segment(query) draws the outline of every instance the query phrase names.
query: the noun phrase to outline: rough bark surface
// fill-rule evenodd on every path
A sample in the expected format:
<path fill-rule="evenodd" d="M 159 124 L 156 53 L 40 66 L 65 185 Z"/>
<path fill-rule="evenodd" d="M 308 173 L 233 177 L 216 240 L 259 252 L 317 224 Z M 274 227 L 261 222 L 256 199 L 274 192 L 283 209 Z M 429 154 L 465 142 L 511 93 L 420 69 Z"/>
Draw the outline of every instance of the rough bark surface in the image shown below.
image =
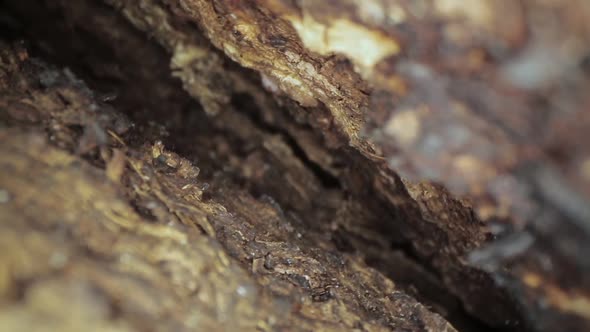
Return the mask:
<path fill-rule="evenodd" d="M 293 248 L 319 248 L 375 267 L 368 275 L 383 275 L 458 326 L 476 330 L 482 327 L 473 318 L 493 327 L 524 329 L 523 313 L 534 329 L 584 331 L 590 327 L 589 262 L 582 253 L 590 252 L 588 149 L 583 142 L 589 126 L 587 65 L 590 9 L 585 1 L 394 1 L 174 0 L 9 1 L 6 7 L 17 18 L 10 27 L 38 44 L 40 52 L 81 74 L 114 105 L 136 124 L 127 139 L 141 155 L 140 143 L 164 140 L 164 145 L 200 167 L 200 179 L 208 184 L 205 196 L 246 219 L 246 223 L 228 231 L 228 221 L 208 215 L 207 222 L 179 217 L 221 243 L 225 251 L 240 262 L 250 262 L 255 276 L 261 271 L 253 266 L 273 266 L 273 251 L 297 256 Z M 255 244 L 257 227 L 270 227 L 264 209 L 269 206 L 292 227 L 300 240 L 282 236 L 283 245 Z M 366 299 L 354 293 L 355 285 L 348 296 L 354 297 L 352 314 L 360 307 L 375 313 L 376 326 L 403 329 L 394 318 L 398 304 L 377 308 Z M 333 283 L 307 272 L 289 280 L 318 298 L 333 297 Z M 82 133 L 74 151 L 87 154 L 101 142 L 100 130 L 77 124 Z M 129 194 L 134 209 L 160 221 L 162 212 L 136 194 Z M 163 157 L 160 167 L 184 169 L 185 163 Z M 150 147 L 153 160 L 162 154 L 160 145 Z M 99 154 L 109 174 L 108 153 Z M 321 267 L 332 269 L 325 261 L 313 256 Z M 281 293 L 265 282 L 262 290 Z"/>
<path fill-rule="evenodd" d="M 25 50 L 2 45 L 0 75 L 2 120 L 1 141 L 2 200 L 0 210 L 2 218 L 1 301 L 0 327 L 5 331 L 96 330 L 279 330 L 283 329 L 337 331 L 349 329 L 372 330 L 454 331 L 450 324 L 398 289 L 391 280 L 366 265 L 358 255 L 340 253 L 321 233 L 288 215 L 269 197 L 256 199 L 242 190 L 217 184 L 207 188 L 198 178 L 200 170 L 189 161 L 165 149 L 161 142 L 134 147 L 126 138 L 145 133 L 129 127 L 129 121 L 109 105 L 103 102 L 69 71 L 52 68 L 30 58 Z M 146 136 L 146 144 L 154 138 Z"/>

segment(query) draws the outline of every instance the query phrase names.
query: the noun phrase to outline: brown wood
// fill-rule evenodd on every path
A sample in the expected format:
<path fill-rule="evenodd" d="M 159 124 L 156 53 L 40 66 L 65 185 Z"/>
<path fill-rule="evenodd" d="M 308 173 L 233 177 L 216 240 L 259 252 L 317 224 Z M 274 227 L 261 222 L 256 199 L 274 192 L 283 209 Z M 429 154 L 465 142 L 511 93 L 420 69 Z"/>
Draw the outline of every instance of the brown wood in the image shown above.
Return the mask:
<path fill-rule="evenodd" d="M 3 96 L 8 137 L 22 137 L 12 145 L 29 147 L 30 130 L 46 133 L 34 139 L 86 164 L 87 168 L 109 179 L 121 202 L 142 220 L 164 227 L 172 220 L 182 227 L 179 234 L 197 234 L 238 267 L 236 278 L 253 281 L 262 304 L 247 304 L 266 317 L 268 330 L 295 324 L 303 329 L 319 328 L 324 322 L 332 328 L 400 329 L 451 329 L 444 320 L 426 309 L 417 321 L 406 316 L 406 303 L 417 303 L 408 294 L 427 305 L 461 331 L 489 328 L 584 331 L 590 328 L 589 272 L 590 214 L 587 207 L 590 196 L 589 153 L 585 140 L 589 125 L 587 68 L 590 9 L 585 1 L 386 1 L 184 0 L 28 1 L 7 1 L 8 22 L 16 37 L 30 40 L 36 52 L 82 77 L 95 93 L 57 74 L 41 74 L 40 85 L 14 88 L 5 80 Z M 10 94 L 48 94 L 74 86 L 56 93 L 67 111 L 63 115 L 38 102 L 24 102 Z M 237 312 L 235 320 L 211 319 L 217 328 L 262 319 Z M 11 66 L 11 80 L 36 81 L 27 70 Z M 90 112 L 67 98 L 73 89 L 86 98 Z M 37 209 L 48 209 L 40 196 L 31 196 Z M 81 255 L 94 264 L 103 262 L 91 252 Z M 41 184 L 29 181 L 13 188 L 40 188 Z M 59 206 L 54 215 L 68 215 L 70 207 Z M 174 317 L 170 319 L 188 329 L 187 321 Z M 273 305 L 279 295 L 290 305 Z M 155 293 L 171 295 L 154 283 Z M 319 308 L 331 318 L 319 320 Z M 84 213 L 104 213 L 99 206 Z M 189 195 L 177 189 L 189 184 Z M 22 67 L 36 66 L 21 58 Z M 81 200 L 66 193 L 63 200 Z M 21 172 L 11 178 L 26 178 Z"/>

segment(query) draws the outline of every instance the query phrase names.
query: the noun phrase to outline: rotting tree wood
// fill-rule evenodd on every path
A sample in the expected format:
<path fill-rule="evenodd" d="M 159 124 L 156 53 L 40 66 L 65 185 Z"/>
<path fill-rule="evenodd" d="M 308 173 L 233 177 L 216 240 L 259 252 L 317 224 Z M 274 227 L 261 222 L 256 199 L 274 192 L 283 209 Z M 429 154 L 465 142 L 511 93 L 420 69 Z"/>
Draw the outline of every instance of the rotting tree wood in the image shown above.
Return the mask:
<path fill-rule="evenodd" d="M 587 83 L 579 64 L 584 65 L 587 9 L 584 2 L 475 1 L 464 7 L 456 1 L 332 1 L 328 7 L 317 1 L 106 1 L 110 5 L 141 31 L 145 32 L 166 50 L 174 74 L 212 117 L 215 128 L 235 133 L 234 140 L 265 148 L 239 152 L 247 158 L 233 160 L 234 173 L 252 192 L 269 194 L 283 207 L 317 219 L 325 226 L 336 217 L 340 244 L 374 259 L 374 250 L 389 241 L 407 249 L 424 268 L 434 272 L 446 289 L 460 298 L 467 311 L 494 326 L 517 322 L 513 307 L 500 288 L 491 282 L 491 276 L 514 291 L 538 329 L 554 330 L 558 326 L 583 331 L 587 325 L 587 285 L 584 276 L 589 267 L 582 253 L 588 251 L 584 199 L 584 150 L 581 144 L 588 117 L 582 92 Z M 75 5 L 65 2 L 52 2 L 51 7 L 64 15 L 71 25 L 109 44 L 111 27 L 98 24 L 89 28 L 87 21 L 106 20 L 89 8 L 100 7 L 106 17 L 113 12 L 89 0 Z M 347 196 L 345 205 L 325 191 L 326 178 L 334 179 Z M 411 182 L 425 178 L 440 182 L 470 202 L 455 200 L 439 185 Z M 481 268 L 465 263 L 465 256 L 499 236 L 503 240 L 470 256 Z M 533 70 L 549 59 L 557 59 L 553 71 Z M 266 134 L 241 129 L 245 123 L 265 128 Z M 374 226 L 378 219 L 388 227 L 386 235 L 372 236 L 382 225 Z M 26 1 L 21 3 L 23 17 L 34 17 Z M 456 143 L 458 133 L 466 133 L 469 146 Z M 433 154 L 428 150 L 431 140 L 444 143 Z M 368 217 L 357 220 L 354 210 L 371 210 Z M 289 152 L 300 150 L 296 163 L 288 162 Z M 278 180 L 283 173 L 292 175 L 290 183 Z M 45 10 L 36 20 L 44 30 Z M 572 150 L 566 155 L 555 153 L 555 147 Z M 241 69 L 226 57 L 261 74 Z M 411 179 L 402 181 L 388 167 Z M 378 244 L 367 245 L 357 240 L 368 238 Z M 361 50 L 351 36 L 366 43 Z M 262 91 L 261 86 L 276 96 L 274 100 Z M 314 175 L 301 171 L 314 165 Z M 361 128 L 366 127 L 369 138 L 361 136 Z M 500 234 L 493 234 L 498 227 L 508 228 Z M 279 140 L 268 139 L 269 129 Z M 393 255 L 378 258 L 386 263 Z M 258 171 L 272 164 L 271 171 Z M 85 65 L 101 71 L 89 61 Z M 542 51 L 555 48 L 555 54 Z"/>
<path fill-rule="evenodd" d="M 446 198 L 446 204 L 435 205 L 436 211 L 424 210 L 411 198 L 402 182 L 379 157 L 364 155 L 348 145 L 349 138 L 340 130 L 329 109 L 321 105 L 314 108 L 303 108 L 286 96 L 275 99 L 264 91 L 259 75 L 237 66 L 214 48 L 190 22 L 174 16 L 156 3 L 118 5 L 124 11 L 125 17 L 166 48 L 174 75 L 181 78 L 185 89 L 194 96 L 226 93 L 230 104 L 221 104 L 225 111 L 213 116 L 211 125 L 222 130 L 222 136 L 232 133 L 238 136 L 230 145 L 240 142 L 248 142 L 247 146 L 263 146 L 263 154 L 250 151 L 244 165 L 232 158 L 215 165 L 226 169 L 232 161 L 247 184 L 253 191 L 273 196 L 286 210 L 306 202 L 306 208 L 300 210 L 327 230 L 337 229 L 339 240 L 388 271 L 396 270 L 387 266 L 397 258 L 397 248 L 402 248 L 408 256 L 417 257 L 421 266 L 433 276 L 427 280 L 435 280 L 449 291 L 443 297 L 430 290 L 428 297 L 447 303 L 442 311 L 452 315 L 462 306 L 490 324 L 497 326 L 520 324 L 514 305 L 502 289 L 495 287 L 491 277 L 479 269 L 466 265 L 463 256 L 486 241 L 488 232 L 463 203 L 452 199 L 444 189 L 425 184 L 424 188 Z M 88 1 L 75 4 L 53 2 L 47 7 L 36 7 L 26 2 L 17 2 L 32 34 L 45 39 L 42 45 L 56 45 L 57 55 L 63 49 L 74 49 L 76 55 L 65 53 L 63 63 L 71 65 L 80 59 L 90 59 L 81 66 L 91 68 L 91 76 L 101 76 L 108 81 L 121 80 L 121 76 L 132 76 L 130 83 L 122 85 L 120 97 L 134 115 L 141 117 L 143 106 L 130 107 L 145 99 L 142 87 L 128 93 L 129 85 L 136 85 L 135 80 L 144 82 L 152 70 L 158 70 L 159 74 L 150 81 L 160 87 L 165 76 L 154 64 L 135 32 L 128 43 L 124 42 L 128 37 L 120 32 L 127 25 L 119 23 L 115 29 L 111 10 L 97 2 Z M 345 202 L 332 199 L 335 190 L 323 190 L 297 173 L 289 177 L 290 181 L 284 182 L 282 172 L 292 167 L 280 165 L 285 158 L 275 153 L 279 151 L 244 127 L 250 120 L 286 137 L 310 165 L 321 171 L 320 178 L 336 178 Z M 202 124 L 191 128 L 184 123 L 183 133 L 203 146 L 214 141 Z M 88 44 L 89 39 L 94 44 L 98 41 L 117 57 L 124 57 L 120 62 L 100 64 L 96 52 Z M 349 65 L 345 58 L 332 58 L 331 72 L 336 75 Z M 50 12 L 65 18 L 64 29 L 59 30 L 60 19 L 52 20 L 54 32 L 46 30 L 47 17 Z M 220 99 L 210 106 L 211 99 L 205 97 L 199 99 L 208 113 L 216 113 Z M 185 138 L 184 142 L 172 142 L 179 148 L 187 147 L 191 154 L 197 146 Z M 357 74 L 344 72 L 358 86 L 364 85 Z M 62 36 L 68 33 L 74 38 L 78 34 L 77 44 L 69 40 L 64 46 Z M 169 107 L 157 122 L 162 123 L 170 122 Z M 261 167 L 271 170 L 263 172 L 242 172 Z M 447 304 L 455 302 L 454 295 L 463 301 L 460 306 Z M 454 217 L 447 220 L 437 217 L 446 214 Z M 273 91 L 273 85 L 267 82 L 265 86 Z M 151 112 L 163 110 L 157 105 Z M 183 65 L 179 66 L 178 59 L 184 59 Z M 145 63 L 139 64 L 137 59 L 144 59 Z M 273 151 L 267 157 L 269 146 Z M 310 209 L 310 201 L 316 206 Z M 215 89 L 212 94 L 206 89 Z"/>
<path fill-rule="evenodd" d="M 0 329 L 9 331 L 150 330 L 293 330 L 335 331 L 359 329 L 371 331 L 408 330 L 455 331 L 449 323 L 397 288 L 391 280 L 365 264 L 359 256 L 339 252 L 330 242 L 323 241 L 324 234 L 284 213 L 271 199 L 256 199 L 243 190 L 217 183 L 206 189 L 199 178 L 200 169 L 155 141 L 159 134 L 135 127 L 119 112 L 89 89 L 68 70 L 60 70 L 31 59 L 23 48 L 2 45 L 0 51 L 0 115 L 1 191 L 0 213 L 2 224 L 0 267 Z"/>

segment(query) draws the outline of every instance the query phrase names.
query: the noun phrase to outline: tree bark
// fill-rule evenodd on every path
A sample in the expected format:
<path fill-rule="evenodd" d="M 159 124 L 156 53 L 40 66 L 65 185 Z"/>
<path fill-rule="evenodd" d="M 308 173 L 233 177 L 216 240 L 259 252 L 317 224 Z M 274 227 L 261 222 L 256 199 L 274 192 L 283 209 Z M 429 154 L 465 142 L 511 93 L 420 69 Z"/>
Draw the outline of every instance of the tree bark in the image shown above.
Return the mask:
<path fill-rule="evenodd" d="M 428 311 L 416 326 L 397 309 L 413 299 L 394 300 L 390 294 L 396 286 L 433 308 L 460 330 L 479 329 L 483 326 L 521 329 L 585 331 L 590 325 L 588 270 L 589 213 L 586 207 L 590 194 L 587 160 L 590 154 L 583 142 L 589 123 L 587 65 L 590 9 L 585 1 L 475 1 L 466 5 L 458 1 L 300 1 L 108 0 L 67 1 L 8 1 L 7 7 L 25 26 L 14 30 L 34 41 L 40 53 L 75 71 L 99 92 L 94 98 L 127 115 L 136 126 L 96 116 L 71 114 L 86 120 L 57 129 L 53 136 L 71 136 L 53 143 L 84 158 L 108 177 L 124 179 L 125 200 L 139 216 L 160 225 L 171 218 L 219 242 L 227 255 L 241 267 L 252 264 L 244 278 L 252 278 L 271 301 L 280 293 L 303 292 L 313 300 L 303 312 L 318 310 L 314 299 L 329 303 L 333 327 L 361 328 L 356 323 L 365 321 L 370 328 L 451 329 L 440 317 Z M 163 172 L 173 184 L 200 171 L 195 199 L 180 204 L 169 185 L 146 191 L 116 167 L 118 154 L 140 178 Z M 125 143 L 124 153 L 109 149 L 109 125 Z M 280 317 L 272 329 L 301 318 L 290 309 Z M 357 270 L 327 262 L 355 259 Z M 232 213 L 221 217 L 210 210 L 215 203 Z M 292 257 L 298 257 L 303 273 L 293 272 Z M 362 284 L 373 286 L 373 294 L 361 297 Z M 359 273 L 372 279 L 347 285 Z M 277 279 L 297 286 L 288 292 L 285 285 L 273 286 Z M 276 307 L 271 304 L 259 310 L 272 316 Z M 356 318 L 344 319 L 339 303 Z M 312 317 L 305 330 L 321 322 Z M 145 175 L 141 170 L 147 164 L 154 168 Z M 296 307 L 308 305 L 295 299 Z"/>
<path fill-rule="evenodd" d="M 289 329 L 337 331 L 345 329 L 385 330 L 389 328 L 411 330 L 454 331 L 450 324 L 406 294 L 381 273 L 367 266 L 359 256 L 339 252 L 318 229 L 305 227 L 286 212 L 270 197 L 256 199 L 242 189 L 220 183 L 209 187 L 199 179 L 200 169 L 187 160 L 168 150 L 158 141 L 153 142 L 149 132 L 139 128 L 131 128 L 128 120 L 75 77 L 69 70 L 60 70 L 30 58 L 24 49 L 2 44 L 0 74 L 2 122 L 0 151 L 2 236 L 0 328 L 7 331 L 154 330 L 266 330 Z M 134 138 L 146 144 L 134 145 L 132 135 L 144 135 Z"/>

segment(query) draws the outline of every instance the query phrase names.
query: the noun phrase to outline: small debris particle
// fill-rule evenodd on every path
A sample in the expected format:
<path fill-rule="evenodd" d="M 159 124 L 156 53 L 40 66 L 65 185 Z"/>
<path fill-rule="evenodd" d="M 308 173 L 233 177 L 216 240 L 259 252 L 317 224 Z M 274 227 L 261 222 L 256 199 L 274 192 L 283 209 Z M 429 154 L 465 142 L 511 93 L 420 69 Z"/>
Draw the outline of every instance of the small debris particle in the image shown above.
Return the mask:
<path fill-rule="evenodd" d="M 311 297 L 312 297 L 312 301 L 317 302 L 325 302 L 333 298 L 332 287 L 326 286 L 328 287 L 322 287 L 313 289 Z"/>
<path fill-rule="evenodd" d="M 275 267 L 277 263 L 276 260 L 271 253 L 269 253 L 265 256 L 264 261 L 264 265 L 262 266 L 268 270 L 273 270 Z"/>
<path fill-rule="evenodd" d="M 108 162 L 106 166 L 106 172 L 107 176 L 111 181 L 118 184 L 125 170 L 126 158 L 124 152 L 119 149 L 114 149 L 111 159 Z"/>
<path fill-rule="evenodd" d="M 104 93 L 100 95 L 100 99 L 104 102 L 110 102 L 115 100 L 118 98 L 118 94 L 116 91 L 112 91 L 110 92 Z"/>
<path fill-rule="evenodd" d="M 284 47 L 287 43 L 288 42 L 286 38 L 282 36 L 278 35 L 273 35 L 269 37 L 268 40 L 271 46 L 275 48 L 280 48 Z"/>

